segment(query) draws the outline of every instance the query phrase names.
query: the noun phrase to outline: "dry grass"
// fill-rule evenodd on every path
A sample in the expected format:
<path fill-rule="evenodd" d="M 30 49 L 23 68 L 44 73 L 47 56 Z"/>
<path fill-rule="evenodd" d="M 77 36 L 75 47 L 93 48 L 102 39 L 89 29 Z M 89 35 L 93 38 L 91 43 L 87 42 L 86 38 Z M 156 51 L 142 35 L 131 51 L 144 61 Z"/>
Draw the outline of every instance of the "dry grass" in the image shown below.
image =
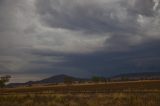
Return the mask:
<path fill-rule="evenodd" d="M 158 81 L 139 81 L 123 82 L 114 82 L 99 84 L 77 85 L 72 85 L 68 86 L 64 85 L 58 86 L 52 86 L 30 87 L 17 88 L 7 89 L 0 89 L 0 93 L 23 93 L 34 92 L 32 93 L 39 92 L 47 92 L 58 93 L 75 92 L 106 92 L 108 93 L 117 91 L 116 92 L 128 91 L 135 92 L 154 91 L 160 92 L 160 80 L 156 80 Z"/>
<path fill-rule="evenodd" d="M 160 81 L 134 81 L 132 82 L 118 82 L 103 84 L 92 84 L 84 85 L 58 86 L 34 87 L 6 89 L 0 89 L 0 106 L 160 106 Z M 95 93 L 97 92 L 104 92 L 102 93 Z"/>
<path fill-rule="evenodd" d="M 74 95 L 70 94 L 25 94 L 7 95 L 1 95 L 0 98 L 0 106 L 159 106 L 160 104 L 160 94 L 154 93 L 145 93 L 141 94 L 137 93 L 111 93 L 107 94 L 78 94 Z"/>

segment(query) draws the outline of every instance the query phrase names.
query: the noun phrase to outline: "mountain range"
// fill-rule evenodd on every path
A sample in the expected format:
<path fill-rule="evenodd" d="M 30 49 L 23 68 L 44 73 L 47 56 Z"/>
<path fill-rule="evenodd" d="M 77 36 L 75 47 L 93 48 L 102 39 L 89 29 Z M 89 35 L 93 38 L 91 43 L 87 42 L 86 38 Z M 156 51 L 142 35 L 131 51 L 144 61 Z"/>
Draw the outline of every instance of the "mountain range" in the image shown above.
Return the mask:
<path fill-rule="evenodd" d="M 113 81 L 116 80 L 153 80 L 160 79 L 160 72 L 143 72 L 139 73 L 129 73 L 117 75 L 109 78 L 110 79 Z"/>
<path fill-rule="evenodd" d="M 11 83 L 6 86 L 10 87 L 25 86 L 36 85 L 40 84 L 38 85 L 43 84 L 41 85 L 48 84 L 53 84 L 64 83 L 66 79 L 71 79 L 73 83 L 74 82 L 77 82 L 75 81 L 79 82 L 86 81 L 90 79 L 81 78 L 77 78 L 72 76 L 61 74 L 59 75 L 58 75 L 47 78 L 37 81 L 30 81 L 23 83 Z"/>
<path fill-rule="evenodd" d="M 46 85 L 50 84 L 54 85 L 52 84 L 64 83 L 66 78 L 69 79 L 71 79 L 73 83 L 74 82 L 82 82 L 89 81 L 93 80 L 90 78 L 86 79 L 88 78 L 77 78 L 72 76 L 61 74 L 62 75 L 58 75 L 47 78 L 37 81 L 30 81 L 23 83 L 11 83 L 6 86 L 11 87 L 24 86 L 39 85 L 37 84 L 42 85 Z M 132 73 L 122 74 L 106 78 L 107 80 L 114 81 L 132 80 L 156 80 L 154 79 L 158 80 L 156 79 L 160 80 L 160 72 L 143 72 L 141 73 Z"/>

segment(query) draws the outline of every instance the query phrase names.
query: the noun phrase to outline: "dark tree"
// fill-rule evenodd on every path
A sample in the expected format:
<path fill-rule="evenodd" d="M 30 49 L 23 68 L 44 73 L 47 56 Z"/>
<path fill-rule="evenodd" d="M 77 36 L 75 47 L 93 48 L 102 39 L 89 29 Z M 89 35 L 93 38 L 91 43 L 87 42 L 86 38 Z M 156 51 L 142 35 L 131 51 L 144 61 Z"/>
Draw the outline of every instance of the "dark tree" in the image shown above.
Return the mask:
<path fill-rule="evenodd" d="M 68 85 L 71 85 L 73 83 L 73 79 L 70 77 L 65 77 L 64 79 L 64 83 Z"/>
<path fill-rule="evenodd" d="M 6 75 L 1 77 L 0 78 L 0 88 L 4 88 L 7 82 L 9 82 L 9 81 L 11 77 L 10 75 Z"/>
<path fill-rule="evenodd" d="M 97 76 L 93 76 L 92 79 L 92 81 L 96 83 L 101 82 L 106 82 L 106 78 Z"/>
<path fill-rule="evenodd" d="M 92 79 L 93 82 L 98 83 L 99 81 L 99 77 L 95 76 L 93 76 Z"/>

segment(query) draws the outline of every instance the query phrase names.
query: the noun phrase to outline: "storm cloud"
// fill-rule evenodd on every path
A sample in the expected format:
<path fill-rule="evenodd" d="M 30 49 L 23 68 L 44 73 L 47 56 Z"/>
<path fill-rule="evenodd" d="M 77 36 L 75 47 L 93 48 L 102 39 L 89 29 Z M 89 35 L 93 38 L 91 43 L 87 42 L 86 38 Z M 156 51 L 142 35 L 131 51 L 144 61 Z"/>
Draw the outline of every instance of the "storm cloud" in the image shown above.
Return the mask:
<path fill-rule="evenodd" d="M 48 76 L 48 75 L 67 74 L 82 77 L 89 77 L 93 75 L 101 75 L 108 76 L 126 72 L 159 71 L 160 67 L 160 42 L 160 9 L 159 0 L 0 0 L 0 74 L 10 74 L 14 76 L 13 81 L 20 81 L 32 80 Z"/>

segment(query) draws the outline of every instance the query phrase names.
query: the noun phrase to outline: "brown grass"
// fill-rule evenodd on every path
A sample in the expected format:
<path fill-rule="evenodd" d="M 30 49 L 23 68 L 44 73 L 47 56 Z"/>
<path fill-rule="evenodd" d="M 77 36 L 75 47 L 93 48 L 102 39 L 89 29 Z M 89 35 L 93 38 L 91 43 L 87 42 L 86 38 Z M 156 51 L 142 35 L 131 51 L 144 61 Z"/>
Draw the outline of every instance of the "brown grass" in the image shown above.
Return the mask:
<path fill-rule="evenodd" d="M 4 89 L 0 89 L 0 93 L 2 94 L 3 93 L 43 93 L 41 92 L 50 93 L 102 93 L 119 92 L 160 92 L 160 80 L 156 80 L 158 81 L 138 81 L 120 82 L 114 82 L 99 84 L 90 84 L 72 85 L 68 86 L 64 85 L 59 86 L 53 85 L 55 86 L 50 86 L 34 87 L 30 87 L 14 88 Z"/>
<path fill-rule="evenodd" d="M 160 81 L 130 81 L 128 82 L 112 82 L 104 84 L 105 83 L 97 84 L 88 84 L 72 85 L 68 86 L 64 85 L 52 86 L 46 86 L 28 87 L 16 88 L 0 89 L 0 106 L 160 106 Z"/>
<path fill-rule="evenodd" d="M 0 95 L 0 106 L 159 106 L 160 102 L 160 93 L 120 93 L 110 93 L 106 94 L 78 94 L 74 95 L 70 94 L 24 94 L 6 95 Z"/>

